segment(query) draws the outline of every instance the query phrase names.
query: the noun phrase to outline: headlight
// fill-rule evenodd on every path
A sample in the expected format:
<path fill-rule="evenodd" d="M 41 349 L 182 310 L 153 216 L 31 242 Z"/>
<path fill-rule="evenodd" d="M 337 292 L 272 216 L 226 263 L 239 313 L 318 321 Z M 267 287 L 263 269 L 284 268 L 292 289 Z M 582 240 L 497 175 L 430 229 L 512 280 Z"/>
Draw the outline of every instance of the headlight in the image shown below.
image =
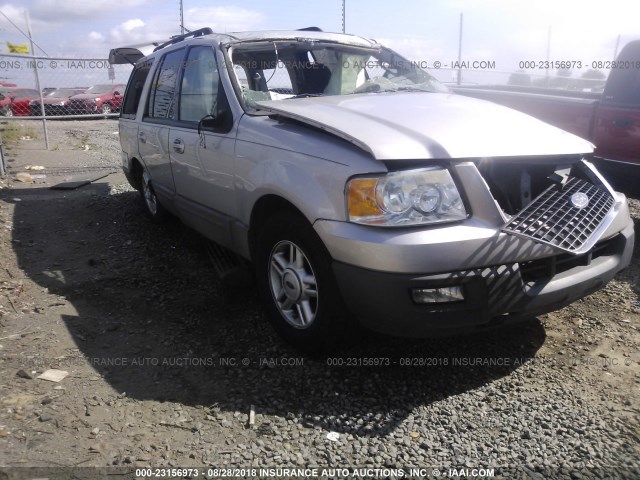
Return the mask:
<path fill-rule="evenodd" d="M 467 213 L 459 193 L 448 170 L 437 167 L 391 173 L 381 177 L 360 177 L 350 180 L 347 185 L 347 204 L 349 220 L 356 223 L 381 226 L 404 226 L 459 221 L 467 218 Z"/>

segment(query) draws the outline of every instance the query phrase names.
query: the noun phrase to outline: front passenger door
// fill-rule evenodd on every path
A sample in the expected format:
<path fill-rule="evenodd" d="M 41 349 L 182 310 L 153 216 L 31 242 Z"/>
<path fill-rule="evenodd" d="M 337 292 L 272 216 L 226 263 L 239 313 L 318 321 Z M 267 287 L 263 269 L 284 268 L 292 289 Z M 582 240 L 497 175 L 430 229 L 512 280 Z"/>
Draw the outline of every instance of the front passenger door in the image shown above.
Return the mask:
<path fill-rule="evenodd" d="M 176 204 L 183 221 L 221 245 L 231 246 L 230 223 L 236 213 L 234 183 L 234 160 L 235 132 L 226 96 L 221 84 L 214 49 L 210 46 L 194 46 L 189 49 L 184 65 L 177 105 L 177 120 L 171 127 L 169 134 L 169 148 L 176 189 Z"/>

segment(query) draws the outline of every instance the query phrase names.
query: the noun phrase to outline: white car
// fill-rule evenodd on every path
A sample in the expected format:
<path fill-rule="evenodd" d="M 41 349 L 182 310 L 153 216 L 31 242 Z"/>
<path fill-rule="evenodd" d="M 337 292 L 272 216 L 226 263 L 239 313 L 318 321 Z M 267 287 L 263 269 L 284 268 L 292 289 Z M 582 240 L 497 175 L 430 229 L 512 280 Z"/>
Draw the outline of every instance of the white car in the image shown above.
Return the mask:
<path fill-rule="evenodd" d="M 135 62 L 123 101 L 120 122 L 123 168 L 132 185 L 141 191 L 151 217 L 160 218 L 168 211 L 213 241 L 254 264 L 257 281 L 275 329 L 294 345 L 308 350 L 328 345 L 353 315 L 366 326 L 385 333 L 415 337 L 486 328 L 528 318 L 557 309 L 600 288 L 630 262 L 635 236 L 625 197 L 615 192 L 589 162 L 594 146 L 580 138 L 508 108 L 454 94 L 408 60 L 373 41 L 356 36 L 305 30 L 216 34 L 204 29 L 171 39 L 146 57 L 131 48 L 113 49 L 110 56 L 112 63 Z"/>

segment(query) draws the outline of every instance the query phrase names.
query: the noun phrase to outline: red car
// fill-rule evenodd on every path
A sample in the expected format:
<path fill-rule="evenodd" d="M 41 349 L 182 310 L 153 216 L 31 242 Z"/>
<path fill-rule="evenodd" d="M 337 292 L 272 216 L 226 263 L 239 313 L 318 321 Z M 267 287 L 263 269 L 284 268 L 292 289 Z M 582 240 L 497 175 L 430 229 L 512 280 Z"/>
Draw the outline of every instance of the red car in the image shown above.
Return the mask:
<path fill-rule="evenodd" d="M 5 116 L 27 116 L 30 114 L 29 103 L 32 100 L 40 98 L 40 93 L 35 89 L 16 87 L 2 87 L 0 90 L 0 115 Z"/>
<path fill-rule="evenodd" d="M 123 95 L 126 85 L 122 84 L 98 84 L 88 89 L 85 93 L 71 97 L 69 104 L 69 114 L 88 114 L 97 113 L 108 114 L 114 112 L 118 112 L 122 103 Z"/>
<path fill-rule="evenodd" d="M 56 89 L 43 96 L 43 101 L 45 109 L 45 115 L 52 116 L 70 114 L 69 107 L 71 97 L 85 92 L 87 88 L 63 88 L 59 89 Z M 30 110 L 32 116 L 42 116 L 41 103 L 39 98 L 30 102 Z"/>

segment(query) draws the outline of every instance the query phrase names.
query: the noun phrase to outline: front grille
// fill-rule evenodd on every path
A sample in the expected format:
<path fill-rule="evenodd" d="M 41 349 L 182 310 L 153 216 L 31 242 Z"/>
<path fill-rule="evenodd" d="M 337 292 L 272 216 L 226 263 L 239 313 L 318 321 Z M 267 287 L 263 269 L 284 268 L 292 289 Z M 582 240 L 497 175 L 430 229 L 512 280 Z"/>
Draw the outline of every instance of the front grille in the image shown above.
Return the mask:
<path fill-rule="evenodd" d="M 91 107 L 85 102 L 81 100 L 74 100 L 69 103 L 68 109 L 70 114 L 83 114 L 91 111 Z"/>
<path fill-rule="evenodd" d="M 508 233 L 528 238 L 541 243 L 549 245 L 573 254 L 585 253 L 597 242 L 599 235 L 606 228 L 605 221 L 614 204 L 614 199 L 611 193 L 603 187 L 599 187 L 581 179 L 573 177 L 563 186 L 553 185 L 548 188 L 508 222 L 504 226 L 502 230 Z M 582 208 L 575 207 L 571 200 L 573 195 L 581 192 L 588 197 L 588 204 Z M 611 221 L 611 216 L 607 223 Z"/>

